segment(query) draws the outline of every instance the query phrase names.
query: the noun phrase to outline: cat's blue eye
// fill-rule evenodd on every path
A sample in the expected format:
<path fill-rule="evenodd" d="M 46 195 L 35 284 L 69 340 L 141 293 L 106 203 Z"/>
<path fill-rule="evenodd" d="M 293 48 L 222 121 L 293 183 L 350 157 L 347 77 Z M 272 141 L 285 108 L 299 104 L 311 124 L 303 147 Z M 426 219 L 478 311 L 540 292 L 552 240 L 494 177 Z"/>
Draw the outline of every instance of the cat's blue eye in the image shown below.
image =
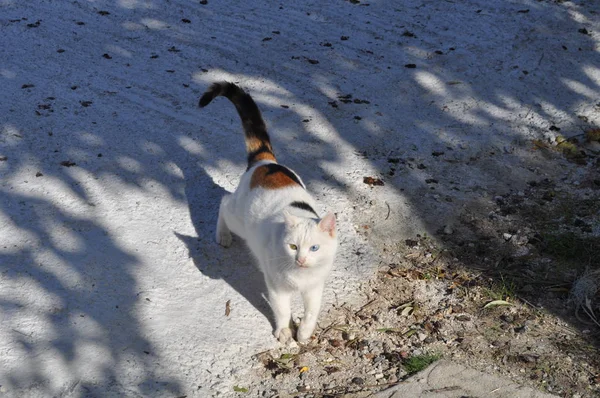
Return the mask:
<path fill-rule="evenodd" d="M 319 245 L 314 245 L 310 247 L 310 251 L 315 252 L 319 250 Z"/>

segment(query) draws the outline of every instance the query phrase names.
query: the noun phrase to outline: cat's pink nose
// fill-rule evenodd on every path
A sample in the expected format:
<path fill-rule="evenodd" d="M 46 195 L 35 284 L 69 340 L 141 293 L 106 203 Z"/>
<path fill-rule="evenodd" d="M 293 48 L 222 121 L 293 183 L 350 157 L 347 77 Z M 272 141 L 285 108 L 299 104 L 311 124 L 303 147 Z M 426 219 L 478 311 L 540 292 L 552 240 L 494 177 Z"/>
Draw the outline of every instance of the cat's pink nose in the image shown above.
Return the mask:
<path fill-rule="evenodd" d="M 304 266 L 304 265 L 306 261 L 306 257 L 300 257 L 296 259 L 296 263 L 300 266 Z"/>

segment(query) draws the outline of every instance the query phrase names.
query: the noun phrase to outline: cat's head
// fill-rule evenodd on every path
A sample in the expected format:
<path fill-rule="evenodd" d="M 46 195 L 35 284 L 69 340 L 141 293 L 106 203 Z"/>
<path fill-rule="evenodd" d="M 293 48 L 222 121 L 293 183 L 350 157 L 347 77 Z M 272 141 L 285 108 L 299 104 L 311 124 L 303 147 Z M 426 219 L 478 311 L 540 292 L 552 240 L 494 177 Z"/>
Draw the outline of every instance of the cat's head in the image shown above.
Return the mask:
<path fill-rule="evenodd" d="M 283 251 L 289 256 L 290 262 L 296 267 L 309 269 L 322 265 L 331 265 L 337 248 L 336 223 L 336 219 L 334 213 L 329 213 L 319 221 L 311 218 L 300 217 L 287 213 L 284 214 L 285 222 L 283 238 L 281 242 Z"/>

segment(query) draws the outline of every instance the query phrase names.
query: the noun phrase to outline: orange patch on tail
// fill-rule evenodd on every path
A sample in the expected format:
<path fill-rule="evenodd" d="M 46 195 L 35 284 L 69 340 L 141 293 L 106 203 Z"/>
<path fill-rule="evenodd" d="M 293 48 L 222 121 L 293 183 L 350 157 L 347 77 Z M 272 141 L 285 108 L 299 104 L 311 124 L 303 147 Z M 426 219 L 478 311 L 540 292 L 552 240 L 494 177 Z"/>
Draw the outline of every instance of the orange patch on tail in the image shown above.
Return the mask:
<path fill-rule="evenodd" d="M 302 185 L 298 178 L 295 174 L 285 167 L 275 163 L 271 163 L 259 167 L 255 169 L 252 175 L 250 183 L 250 188 L 279 189 L 296 185 L 302 187 Z"/>
<path fill-rule="evenodd" d="M 248 160 L 249 166 L 257 162 L 265 160 L 270 161 L 276 162 L 271 145 L 269 141 L 264 141 L 256 137 L 246 137 L 246 147 L 248 154 Z"/>
<path fill-rule="evenodd" d="M 268 161 L 276 161 L 276 159 L 274 155 L 270 152 L 261 152 L 263 153 L 259 153 L 253 156 L 251 161 L 254 163 L 265 160 Z"/>

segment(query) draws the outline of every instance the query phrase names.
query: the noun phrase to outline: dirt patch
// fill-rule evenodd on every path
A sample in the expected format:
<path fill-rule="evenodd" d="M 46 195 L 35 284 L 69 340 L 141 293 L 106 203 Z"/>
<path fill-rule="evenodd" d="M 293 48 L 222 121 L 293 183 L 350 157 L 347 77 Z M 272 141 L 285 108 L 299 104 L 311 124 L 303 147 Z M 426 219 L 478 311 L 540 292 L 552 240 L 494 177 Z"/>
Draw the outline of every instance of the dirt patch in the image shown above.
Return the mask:
<path fill-rule="evenodd" d="M 305 346 L 285 347 L 256 355 L 254 363 L 257 383 L 244 388 L 267 397 L 335 397 L 339 396 L 364 397 L 395 384 L 441 357 L 453 360 L 482 371 L 502 375 L 516 382 L 565 397 L 593 397 L 600 393 L 600 327 L 594 315 L 600 315 L 600 299 L 597 272 L 600 255 L 600 184 L 597 159 L 588 159 L 587 166 L 580 166 L 576 179 L 543 179 L 529 181 L 525 190 L 495 195 L 465 206 L 453 225 L 442 228 L 434 238 L 420 235 L 401 242 L 389 240 L 380 247 L 381 261 L 377 278 L 365 286 L 362 292 L 365 298 L 359 306 L 341 305 L 332 309 L 313 340 Z"/>

